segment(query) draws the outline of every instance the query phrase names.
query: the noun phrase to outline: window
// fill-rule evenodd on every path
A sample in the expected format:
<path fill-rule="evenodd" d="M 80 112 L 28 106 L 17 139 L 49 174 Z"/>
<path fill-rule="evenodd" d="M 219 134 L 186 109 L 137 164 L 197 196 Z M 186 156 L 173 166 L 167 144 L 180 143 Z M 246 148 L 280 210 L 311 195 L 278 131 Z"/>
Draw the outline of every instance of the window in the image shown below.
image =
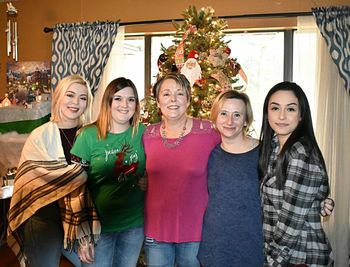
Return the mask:
<path fill-rule="evenodd" d="M 121 38 L 116 40 L 112 49 L 106 66 L 103 73 L 103 78 L 99 88 L 104 90 L 107 85 L 114 79 L 120 77 L 124 77 L 130 79 L 135 85 L 138 91 L 139 96 L 140 100 L 144 98 L 145 62 L 145 54 L 144 37 L 130 38 L 125 40 L 123 36 Z"/>
<path fill-rule="evenodd" d="M 144 82 L 145 80 L 145 52 L 144 37 L 139 37 L 137 38 L 133 38 L 125 39 L 123 47 L 124 52 L 123 57 L 124 55 L 123 61 L 124 63 L 121 69 L 121 75 L 133 81 L 138 91 L 139 99 L 143 99 L 145 94 L 144 88 L 145 88 Z"/>
<path fill-rule="evenodd" d="M 307 97 L 309 102 L 313 120 L 314 126 L 317 118 L 316 109 L 315 94 L 316 90 L 315 86 L 316 82 L 316 49 L 316 40 L 317 36 L 316 32 L 312 31 L 295 31 L 294 36 L 294 42 L 293 73 L 293 80 L 301 86 L 305 93 Z"/>
<path fill-rule="evenodd" d="M 231 41 L 228 45 L 231 50 L 231 57 L 237 58 L 237 59 L 248 78 L 248 84 L 245 91 L 250 98 L 254 116 L 253 127 L 255 131 L 255 137 L 258 137 L 260 133 L 262 117 L 263 102 L 267 92 L 275 83 L 283 81 L 284 37 L 284 32 L 258 32 L 256 33 L 238 33 L 226 34 L 224 41 Z"/>
<path fill-rule="evenodd" d="M 292 66 L 286 66 L 284 59 L 284 41 L 285 35 L 283 31 L 272 31 L 270 32 L 232 33 L 227 33 L 224 38 L 224 41 L 230 41 L 228 44 L 231 50 L 231 57 L 237 58 L 248 78 L 248 84 L 245 91 L 251 99 L 255 120 L 253 124 L 255 131 L 254 137 L 259 137 L 262 117 L 263 102 L 268 90 L 277 83 L 283 81 L 284 69 Z M 138 89 L 140 99 L 143 99 L 145 91 L 149 89 L 145 83 L 145 73 L 150 73 L 149 81 L 154 85 L 158 71 L 157 62 L 160 54 L 162 53 L 161 46 L 168 47 L 174 44 L 172 35 L 165 35 L 163 36 L 151 36 L 151 47 L 145 47 L 145 37 L 127 37 L 123 42 L 122 48 L 123 62 L 118 73 L 132 80 Z M 293 80 L 299 84 L 305 91 L 309 100 L 314 119 L 315 120 L 314 88 L 313 87 L 315 74 L 314 67 L 307 63 L 316 61 L 315 50 L 315 33 L 309 32 L 299 32 L 295 31 L 293 35 Z M 150 62 L 145 62 L 145 53 L 150 53 Z M 117 57 L 113 56 L 114 47 L 109 61 L 117 61 Z M 151 65 L 151 70 L 146 71 L 145 67 Z M 109 64 L 109 69 L 114 69 L 113 64 Z"/>

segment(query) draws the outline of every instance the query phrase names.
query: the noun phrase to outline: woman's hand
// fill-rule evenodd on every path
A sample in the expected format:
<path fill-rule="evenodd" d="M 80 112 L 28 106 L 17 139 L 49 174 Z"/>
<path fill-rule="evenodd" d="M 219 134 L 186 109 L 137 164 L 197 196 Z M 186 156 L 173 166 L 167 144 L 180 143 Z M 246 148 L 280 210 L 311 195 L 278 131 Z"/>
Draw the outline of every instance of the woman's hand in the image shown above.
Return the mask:
<path fill-rule="evenodd" d="M 146 191 L 147 189 L 147 175 L 145 172 L 145 175 L 139 179 L 138 184 L 138 186 L 141 190 Z"/>
<path fill-rule="evenodd" d="M 321 210 L 320 212 L 323 217 L 325 217 L 331 215 L 333 211 L 335 204 L 334 200 L 330 198 L 327 198 L 321 202 Z"/>
<path fill-rule="evenodd" d="M 78 254 L 80 261 L 90 264 L 91 263 L 94 261 L 94 245 L 90 243 L 85 243 L 87 244 L 80 245 L 80 246 L 78 249 Z"/>

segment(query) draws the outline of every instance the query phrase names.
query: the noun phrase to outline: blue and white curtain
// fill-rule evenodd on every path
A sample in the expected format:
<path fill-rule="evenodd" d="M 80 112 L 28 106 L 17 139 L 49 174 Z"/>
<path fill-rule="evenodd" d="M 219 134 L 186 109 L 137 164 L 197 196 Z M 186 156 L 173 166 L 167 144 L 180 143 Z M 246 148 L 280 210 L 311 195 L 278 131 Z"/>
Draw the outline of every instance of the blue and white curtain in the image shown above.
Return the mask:
<path fill-rule="evenodd" d="M 324 7 L 316 8 L 312 9 L 313 14 L 316 19 L 316 22 L 320 31 L 326 42 L 331 56 L 338 69 L 339 73 L 341 77 L 344 82 L 346 91 L 350 94 L 350 6 L 344 6 L 342 7 Z"/>
<path fill-rule="evenodd" d="M 53 91 L 59 81 L 59 80 L 68 75 L 77 74 L 81 75 L 88 83 L 93 94 L 94 94 L 98 87 L 103 71 L 108 59 L 116 37 L 118 29 L 118 22 L 93 22 L 90 23 L 57 24 L 54 28 L 52 48 L 52 64 L 51 69 L 52 73 L 51 82 Z"/>

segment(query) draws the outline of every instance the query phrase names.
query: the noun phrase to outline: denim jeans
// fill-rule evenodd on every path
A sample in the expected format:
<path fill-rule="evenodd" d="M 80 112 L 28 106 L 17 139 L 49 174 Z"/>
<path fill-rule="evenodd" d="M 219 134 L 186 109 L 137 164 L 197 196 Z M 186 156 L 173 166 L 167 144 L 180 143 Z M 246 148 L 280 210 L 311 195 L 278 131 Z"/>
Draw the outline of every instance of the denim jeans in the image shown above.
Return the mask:
<path fill-rule="evenodd" d="M 80 260 L 75 252 L 70 253 L 63 250 L 63 236 L 64 236 L 60 213 L 59 207 L 57 201 L 40 209 L 23 224 L 19 229 L 19 234 L 23 240 L 23 247 L 24 253 L 30 266 L 41 267 L 57 267 L 59 266 L 62 253 L 76 266 L 80 266 Z"/>
<path fill-rule="evenodd" d="M 176 262 L 176 267 L 199 267 L 200 264 L 197 258 L 198 251 L 200 242 L 169 243 L 167 242 L 159 242 L 152 238 L 146 236 L 144 246 L 146 257 L 147 267 L 174 267 Z"/>
<path fill-rule="evenodd" d="M 70 252 L 63 249 L 62 252 L 62 253 L 65 257 L 67 259 L 76 267 L 81 267 L 81 262 L 77 254 L 78 253 L 74 251 Z"/>
<path fill-rule="evenodd" d="M 137 263 L 142 245 L 144 237 L 143 226 L 129 229 L 123 231 L 110 233 L 102 233 L 95 247 L 95 261 L 91 264 L 82 263 L 82 267 L 135 267 Z"/>

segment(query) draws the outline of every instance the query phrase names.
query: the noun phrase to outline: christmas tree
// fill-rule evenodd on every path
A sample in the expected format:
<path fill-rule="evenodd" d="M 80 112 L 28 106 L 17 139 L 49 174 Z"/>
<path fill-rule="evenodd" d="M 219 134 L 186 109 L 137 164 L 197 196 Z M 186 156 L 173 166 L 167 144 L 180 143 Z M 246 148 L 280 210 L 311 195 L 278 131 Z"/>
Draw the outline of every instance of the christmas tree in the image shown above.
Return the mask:
<path fill-rule="evenodd" d="M 189 112 L 193 117 L 204 118 L 209 118 L 212 102 L 220 92 L 224 90 L 240 89 L 233 86 L 237 80 L 236 76 L 240 72 L 241 68 L 236 59 L 230 57 L 231 51 L 228 46 L 228 42 L 223 41 L 224 31 L 227 27 L 227 21 L 214 17 L 214 10 L 210 7 L 203 8 L 198 12 L 194 6 L 191 6 L 183 12 L 184 22 L 180 24 L 174 23 L 176 30 L 174 45 L 167 48 L 162 46 L 162 52 L 159 57 L 158 62 L 158 66 L 159 70 L 158 77 L 161 77 L 171 72 L 176 72 L 184 74 L 188 79 L 192 87 L 192 97 Z M 151 95 L 146 97 L 143 103 L 143 120 L 147 123 L 151 123 L 159 121 L 160 117 L 155 98 Z"/>

